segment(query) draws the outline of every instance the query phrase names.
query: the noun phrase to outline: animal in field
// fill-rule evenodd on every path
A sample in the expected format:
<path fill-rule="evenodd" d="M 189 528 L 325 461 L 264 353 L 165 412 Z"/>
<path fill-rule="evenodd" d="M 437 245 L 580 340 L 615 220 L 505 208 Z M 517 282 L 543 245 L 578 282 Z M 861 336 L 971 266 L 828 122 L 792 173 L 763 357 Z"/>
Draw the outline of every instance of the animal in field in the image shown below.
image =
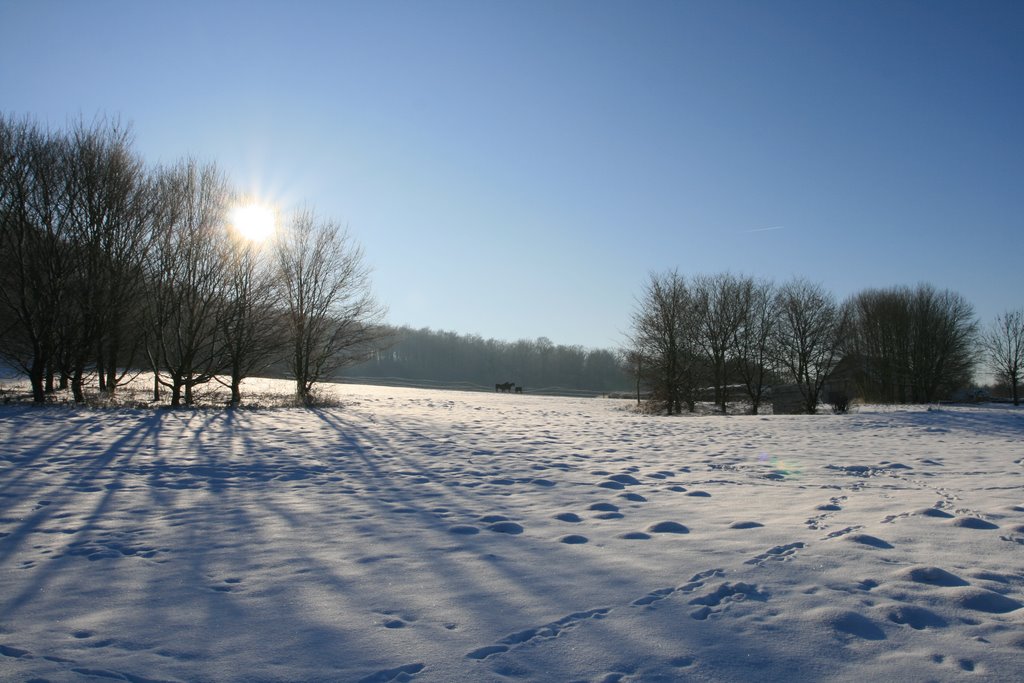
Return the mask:
<path fill-rule="evenodd" d="M 515 387 L 515 383 L 511 382 L 506 382 L 504 383 L 499 383 L 495 385 L 496 392 L 506 393 L 510 393 Z"/>

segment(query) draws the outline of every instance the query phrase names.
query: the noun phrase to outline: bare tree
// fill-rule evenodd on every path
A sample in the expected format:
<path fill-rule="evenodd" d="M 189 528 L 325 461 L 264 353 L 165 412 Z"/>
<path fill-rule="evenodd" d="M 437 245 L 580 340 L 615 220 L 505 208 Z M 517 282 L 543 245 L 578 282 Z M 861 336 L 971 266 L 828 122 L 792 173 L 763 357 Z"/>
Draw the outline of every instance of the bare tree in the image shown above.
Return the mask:
<path fill-rule="evenodd" d="M 977 331 L 973 309 L 963 297 L 949 290 L 939 291 L 926 283 L 913 288 L 903 287 L 866 290 L 852 297 L 844 306 L 850 323 L 844 341 L 844 354 L 855 362 L 858 385 L 865 398 L 891 402 L 932 401 L 945 396 L 970 382 L 974 363 L 972 350 Z"/>
<path fill-rule="evenodd" d="M 798 278 L 782 286 L 776 296 L 779 313 L 779 325 L 777 331 L 778 362 L 790 379 L 798 386 L 804 401 L 804 409 L 809 415 L 816 412 L 821 389 L 839 357 L 839 347 L 842 334 L 842 311 L 832 296 L 819 285 Z"/>
<path fill-rule="evenodd" d="M 730 364 L 729 363 L 743 318 L 743 292 L 747 280 L 728 273 L 697 277 L 693 285 L 696 308 L 697 340 L 707 362 L 714 391 L 715 404 L 723 414 L 727 409 Z"/>
<path fill-rule="evenodd" d="M 766 386 L 773 373 L 772 368 L 777 352 L 775 347 L 778 312 L 774 285 L 768 281 L 757 282 L 750 278 L 744 278 L 740 283 L 739 294 L 739 306 L 742 313 L 741 323 L 736 333 L 734 342 L 735 364 L 738 373 L 744 384 L 751 406 L 751 414 L 758 414 Z"/>
<path fill-rule="evenodd" d="M 71 186 L 69 243 L 74 265 L 74 275 L 68 290 L 69 308 L 64 320 L 70 352 L 68 372 L 75 401 L 84 401 L 83 386 L 88 372 L 97 371 L 101 389 L 113 393 L 118 382 L 133 364 L 141 340 L 140 327 L 142 268 L 149 238 L 148 223 L 152 194 L 141 159 L 131 149 L 130 131 L 116 121 L 99 120 L 90 127 L 79 122 L 70 132 L 67 165 Z"/>
<path fill-rule="evenodd" d="M 52 390 L 53 371 L 61 354 L 60 325 L 67 310 L 66 296 L 72 256 L 67 245 L 69 227 L 68 176 L 65 162 L 67 142 L 64 137 L 44 130 L 28 119 L 20 120 L 0 116 L 0 305 L 3 309 L 3 342 L 0 351 L 8 361 L 25 372 L 29 376 L 34 402 L 46 402 L 46 389 Z"/>
<path fill-rule="evenodd" d="M 201 165 L 192 159 L 160 173 L 158 188 L 158 206 L 154 216 L 154 238 L 147 270 L 147 353 L 157 383 L 172 390 L 171 405 L 192 404 L 194 387 L 209 381 L 223 368 L 222 337 L 218 326 L 224 301 L 226 228 L 225 215 L 229 192 L 225 176 L 214 165 Z"/>
<path fill-rule="evenodd" d="M 974 352 L 978 328 L 977 320 L 972 306 L 963 296 L 949 290 L 938 291 L 930 285 L 922 284 L 915 290 L 912 302 L 912 312 L 914 324 L 914 350 L 912 356 L 912 380 L 914 388 L 913 401 L 931 402 L 947 396 L 955 390 L 971 383 L 975 362 Z"/>
<path fill-rule="evenodd" d="M 861 394 L 866 399 L 885 402 L 907 402 L 912 394 L 911 363 L 913 338 L 910 293 L 907 288 L 867 289 L 851 297 L 845 305 L 850 323 L 849 332 L 843 340 L 844 356 L 850 359 L 856 371 L 856 380 Z"/>
<path fill-rule="evenodd" d="M 982 338 L 982 346 L 987 364 L 998 380 L 1008 385 L 1014 405 L 1020 406 L 1020 386 L 1024 369 L 1024 309 L 1014 310 L 998 315 Z"/>
<path fill-rule="evenodd" d="M 372 296 L 369 271 L 364 262 L 362 249 L 335 222 L 319 220 L 311 210 L 301 210 L 294 214 L 278 245 L 279 276 L 287 311 L 289 346 L 289 369 L 296 383 L 296 400 L 304 404 L 312 403 L 312 386 L 344 366 L 367 358 L 381 338 L 380 324 L 384 311 Z"/>
<path fill-rule="evenodd" d="M 266 369 L 282 353 L 287 330 L 285 320 L 276 304 L 276 263 L 261 246 L 239 235 L 232 235 L 225 264 L 224 302 L 219 321 L 219 330 L 223 340 L 224 366 L 228 374 L 232 405 L 236 405 L 241 401 L 240 385 L 243 379 Z"/>
<path fill-rule="evenodd" d="M 684 402 L 692 412 L 696 399 L 696 382 L 697 354 L 695 328 L 695 309 L 692 295 L 683 277 L 675 270 L 660 274 L 652 273 L 633 315 L 633 329 L 631 338 L 632 354 L 640 380 L 652 389 L 652 400 L 664 406 L 669 415 L 681 412 Z"/>

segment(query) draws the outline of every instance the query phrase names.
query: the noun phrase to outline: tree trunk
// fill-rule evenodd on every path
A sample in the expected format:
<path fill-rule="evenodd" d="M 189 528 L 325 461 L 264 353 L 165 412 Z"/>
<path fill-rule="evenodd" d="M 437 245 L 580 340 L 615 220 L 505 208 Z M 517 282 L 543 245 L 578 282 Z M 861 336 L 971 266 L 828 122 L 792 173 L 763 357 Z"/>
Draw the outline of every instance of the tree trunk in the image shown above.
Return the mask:
<path fill-rule="evenodd" d="M 75 403 L 81 404 L 85 402 L 83 383 L 84 368 L 76 368 L 72 375 L 71 383 L 71 387 Z"/>
<path fill-rule="evenodd" d="M 102 353 L 97 354 L 97 366 L 98 384 L 100 392 L 106 393 L 107 389 L 105 367 L 102 357 Z"/>
<path fill-rule="evenodd" d="M 45 403 L 45 397 L 46 393 L 45 388 L 46 373 L 44 370 L 44 363 L 35 360 L 30 369 L 30 380 L 33 396 L 33 402 L 39 404 Z"/>
<path fill-rule="evenodd" d="M 636 376 L 636 390 L 637 404 L 638 410 L 641 406 L 641 393 L 640 389 L 642 373 L 642 362 L 639 358 L 639 353 L 638 356 Z"/>
<path fill-rule="evenodd" d="M 111 396 L 115 395 L 118 383 L 117 368 L 115 363 L 113 353 L 111 357 L 108 361 L 106 369 L 107 373 L 106 382 L 106 389 Z"/>
<path fill-rule="evenodd" d="M 118 355 L 118 343 L 116 338 L 111 341 L 107 350 L 107 356 L 104 364 L 106 372 L 106 389 L 112 397 L 115 394 L 118 382 L 118 367 L 117 363 Z"/>

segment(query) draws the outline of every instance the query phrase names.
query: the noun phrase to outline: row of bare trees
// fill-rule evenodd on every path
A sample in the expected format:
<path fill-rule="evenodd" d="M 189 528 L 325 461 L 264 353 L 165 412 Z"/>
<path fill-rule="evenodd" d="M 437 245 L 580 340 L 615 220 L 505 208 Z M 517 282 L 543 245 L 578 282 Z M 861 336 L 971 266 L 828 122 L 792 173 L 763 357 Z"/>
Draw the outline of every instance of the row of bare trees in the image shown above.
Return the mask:
<path fill-rule="evenodd" d="M 781 285 L 750 277 L 725 273 L 688 278 L 675 271 L 651 275 L 633 313 L 633 328 L 627 356 L 639 387 L 647 387 L 655 404 L 670 414 L 693 409 L 698 399 L 706 395 L 725 413 L 730 394 L 740 384 L 753 413 L 758 413 L 769 385 L 796 385 L 806 413 L 815 413 L 825 386 L 850 386 L 865 399 L 890 402 L 927 402 L 946 398 L 956 390 L 970 385 L 979 356 L 1012 389 L 1015 404 L 1024 360 L 1024 313 L 1010 313 L 999 317 L 990 330 L 981 335 L 972 306 L 960 294 L 926 285 L 866 290 L 841 303 L 821 285 L 797 278 Z"/>
<path fill-rule="evenodd" d="M 192 404 L 194 388 L 215 379 L 230 385 L 234 402 L 240 401 L 240 381 L 278 362 L 295 381 L 297 398 L 308 403 L 312 385 L 345 363 L 364 358 L 378 337 L 381 308 L 372 297 L 363 254 L 345 230 L 305 209 L 290 216 L 274 242 L 260 245 L 231 230 L 230 209 L 243 201 L 217 166 L 188 159 L 160 168 L 147 167 L 133 148 L 130 131 L 115 121 L 80 122 L 66 131 L 49 130 L 28 119 L 0 116 L 0 357 L 28 375 L 36 403 L 58 388 L 70 388 L 76 401 L 84 401 L 87 385 L 112 395 L 128 373 L 141 367 L 154 371 L 154 401 L 162 388 L 170 389 L 172 405 Z"/>
<path fill-rule="evenodd" d="M 1012 311 L 1008 311 L 996 317 L 982 337 L 982 347 L 986 364 L 998 382 L 1006 386 L 1014 405 L 1019 407 L 1021 396 L 1020 388 L 1024 375 L 1024 308 Z"/>
<path fill-rule="evenodd" d="M 634 313 L 629 359 L 639 384 L 649 388 L 654 402 L 671 414 L 693 409 L 706 387 L 710 387 L 714 404 L 725 413 L 731 386 L 741 383 L 755 415 L 759 410 L 768 387 L 783 378 L 799 387 L 807 412 L 814 412 L 823 383 L 839 357 L 842 310 L 820 286 L 798 278 L 778 288 L 772 282 L 726 273 L 687 278 L 676 271 L 651 275 Z"/>

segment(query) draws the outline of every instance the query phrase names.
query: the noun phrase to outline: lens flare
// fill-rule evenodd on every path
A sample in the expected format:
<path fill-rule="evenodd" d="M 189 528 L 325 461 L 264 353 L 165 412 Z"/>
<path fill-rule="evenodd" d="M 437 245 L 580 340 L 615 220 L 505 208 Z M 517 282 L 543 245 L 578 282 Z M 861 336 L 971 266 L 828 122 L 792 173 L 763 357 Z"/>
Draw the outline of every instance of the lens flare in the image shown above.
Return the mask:
<path fill-rule="evenodd" d="M 758 460 L 760 464 L 768 465 L 771 469 L 769 477 L 779 479 L 787 477 L 798 477 L 802 471 L 798 463 L 788 462 L 778 457 L 761 452 L 758 456 Z"/>

